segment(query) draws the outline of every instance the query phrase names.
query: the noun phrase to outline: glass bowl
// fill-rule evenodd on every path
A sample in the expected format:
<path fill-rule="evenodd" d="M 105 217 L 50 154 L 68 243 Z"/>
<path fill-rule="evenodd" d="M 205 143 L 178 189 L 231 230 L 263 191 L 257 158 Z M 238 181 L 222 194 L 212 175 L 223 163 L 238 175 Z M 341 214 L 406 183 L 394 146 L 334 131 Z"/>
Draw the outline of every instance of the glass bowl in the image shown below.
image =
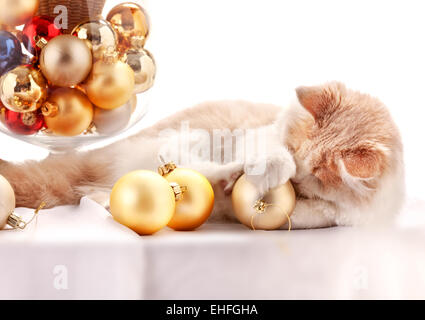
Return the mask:
<path fill-rule="evenodd" d="M 77 149 L 121 135 L 128 131 L 130 129 L 137 126 L 146 114 L 149 108 L 150 92 L 146 92 L 138 96 L 137 106 L 136 107 L 127 126 L 122 129 L 111 134 L 101 134 L 97 132 L 70 137 L 56 136 L 42 130 L 33 135 L 24 135 L 16 134 L 7 128 L 4 123 L 0 122 L 0 131 L 9 136 L 34 145 L 44 148 L 53 153 L 61 153 L 73 149 Z"/>
<path fill-rule="evenodd" d="M 115 137 L 138 125 L 147 112 L 156 70 L 155 61 L 145 46 L 148 39 L 150 24 L 149 18 L 141 1 L 124 2 L 120 0 L 15 0 L 27 3 L 32 2 L 37 6 L 37 12 L 30 14 L 23 12 L 25 5 L 7 8 L 10 12 L 9 16 L 16 14 L 21 19 L 19 23 L 11 19 L 5 22 L 5 15 L 0 14 L 0 25 L 2 30 L 0 36 L 0 132 L 12 137 L 44 148 L 52 152 L 62 152 L 83 147 Z M 90 53 L 90 68 L 83 81 L 71 84 L 56 84 L 53 75 L 48 75 L 46 70 L 53 59 L 44 58 L 50 41 L 59 37 L 70 37 L 70 34 L 86 43 Z M 124 64 L 135 76 L 135 89 L 131 93 L 130 100 L 116 107 L 99 107 L 87 88 L 95 73 L 94 67 L 98 62 L 107 65 L 118 63 Z M 67 112 L 58 111 L 64 104 L 52 104 L 49 99 L 59 87 L 73 89 L 90 101 L 93 108 L 91 120 L 85 121 L 85 129 L 76 134 L 64 134 L 50 127 L 47 118 L 58 116 L 72 118 Z M 28 125 L 31 112 L 33 117 L 43 119 L 40 128 L 32 131 L 15 130 L 16 126 Z M 56 27 L 58 14 L 68 14 L 68 28 Z M 38 81 L 37 76 L 28 71 L 24 76 L 26 81 L 20 79 L 22 73 L 14 71 L 21 67 L 30 68 L 39 74 L 42 80 Z M 20 41 L 21 53 L 11 50 L 9 45 L 16 47 L 16 40 Z M 57 28 L 61 30 L 60 34 L 54 31 L 54 37 L 49 38 L 52 26 L 49 21 Z M 101 130 L 95 119 L 102 119 L 106 113 L 107 121 L 99 122 L 105 127 Z M 102 46 L 114 37 L 114 48 Z M 37 85 L 43 87 L 43 83 L 46 88 L 42 93 L 39 88 L 33 89 Z M 100 86 L 97 96 L 102 96 L 104 87 Z M 118 114 L 126 107 L 124 118 Z M 27 105 L 28 97 L 37 97 Z M 145 61 L 140 58 L 140 51 L 144 53 Z M 18 25 L 25 17 L 27 15 L 25 24 Z M 51 113 L 49 107 L 55 107 L 56 112 Z M 8 68 L 4 68 L 1 63 L 5 60 Z M 103 40 L 109 31 L 110 39 Z M 24 103 L 15 103 L 21 99 L 22 94 Z M 132 19 L 139 19 L 138 23 L 132 23 Z M 149 58 L 150 65 L 144 65 Z M 111 123 L 111 130 L 106 126 Z M 140 20 L 144 23 L 141 28 Z M 11 78 L 14 82 L 10 86 Z M 124 94 L 119 98 L 128 96 Z M 12 76 L 7 77 L 11 72 Z M 24 116 L 27 120 L 23 121 Z"/>

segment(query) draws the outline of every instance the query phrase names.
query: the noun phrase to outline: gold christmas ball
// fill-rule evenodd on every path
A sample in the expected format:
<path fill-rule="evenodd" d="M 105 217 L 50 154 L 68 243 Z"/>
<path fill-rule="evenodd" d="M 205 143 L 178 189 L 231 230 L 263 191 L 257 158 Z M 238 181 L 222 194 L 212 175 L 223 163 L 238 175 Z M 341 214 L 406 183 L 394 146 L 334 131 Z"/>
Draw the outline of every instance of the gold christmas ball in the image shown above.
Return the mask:
<path fill-rule="evenodd" d="M 155 61 L 151 53 L 144 49 L 137 50 L 132 50 L 127 52 L 124 57 L 124 62 L 130 66 L 134 72 L 135 76 L 135 84 L 134 93 L 136 94 L 141 93 L 146 91 L 152 87 L 154 83 L 156 72 L 156 68 Z"/>
<path fill-rule="evenodd" d="M 263 198 L 255 186 L 246 179 L 246 175 L 242 175 L 238 180 L 234 186 L 232 194 L 232 202 L 235 215 L 240 222 L 248 227 L 263 230 L 272 230 L 277 229 L 288 222 L 288 218 L 292 213 L 295 207 L 296 198 L 294 189 L 290 181 L 269 191 Z"/>
<path fill-rule="evenodd" d="M 115 61 L 111 62 L 103 60 L 99 60 L 94 65 L 91 73 L 86 83 L 87 95 L 94 105 L 100 108 L 107 109 L 113 109 L 121 106 L 131 99 L 134 90 L 135 78 L 133 70 L 125 63 L 121 61 Z"/>
<path fill-rule="evenodd" d="M 13 213 L 16 204 L 15 201 L 15 196 L 14 191 L 12 187 L 8 181 L 4 177 L 0 175 L 0 230 L 4 228 L 8 221 L 9 216 Z"/>
<path fill-rule="evenodd" d="M 39 0 L 0 0 L 0 24 L 11 26 L 18 26 L 23 24 L 28 21 L 31 17 L 35 15 L 38 9 L 39 5 Z"/>
<path fill-rule="evenodd" d="M 145 170 L 139 170 L 127 174 L 120 179 L 113 187 L 110 197 L 110 207 L 111 213 L 116 221 L 130 228 L 139 234 L 146 235 L 152 234 L 160 230 L 168 224 L 174 213 L 176 204 L 174 193 L 168 182 L 160 175 L 154 172 Z"/>
<path fill-rule="evenodd" d="M 67 88 L 58 88 L 50 95 L 47 102 L 43 105 L 42 110 L 47 128 L 55 134 L 62 136 L 75 136 L 82 133 L 91 125 L 93 118 L 93 106 L 84 93 L 77 89 Z"/>
<path fill-rule="evenodd" d="M 117 33 L 121 49 L 127 49 L 132 47 L 135 40 L 138 47 L 142 47 L 149 35 L 150 24 L 148 15 L 142 7 L 135 3 L 124 3 L 116 6 L 111 10 L 107 16 L 107 21 L 109 21 Z"/>
<path fill-rule="evenodd" d="M 103 109 L 99 108 L 95 108 L 93 122 L 96 128 L 96 131 L 101 134 L 113 134 L 118 132 L 126 128 L 129 122 L 132 115 L 132 105 L 131 100 L 124 105 L 114 109 L 110 110 Z"/>
<path fill-rule="evenodd" d="M 63 87 L 69 87 L 74 86 L 86 79 L 89 74 L 92 67 L 92 55 L 90 49 L 83 40 L 71 35 L 60 35 L 50 40 L 42 50 L 40 56 L 40 67 L 44 75 L 53 85 Z"/>
<path fill-rule="evenodd" d="M 176 168 L 164 174 L 164 178 L 171 183 L 177 184 L 181 188 L 183 188 L 183 192 L 180 199 L 177 199 L 175 214 L 168 224 L 168 226 L 176 230 L 182 231 L 195 229 L 203 224 L 209 218 L 214 206 L 214 194 L 212 186 L 206 178 L 201 174 L 191 169 L 180 168 Z"/>
<path fill-rule="evenodd" d="M 15 112 L 29 112 L 37 110 L 45 102 L 47 95 L 47 84 L 41 73 L 36 69 L 30 66 L 19 66 L 4 75 L 1 79 L 0 89 L 1 91 L 1 99 L 5 107 Z"/>
<path fill-rule="evenodd" d="M 101 19 L 99 20 L 94 20 L 88 21 L 81 23 L 75 27 L 71 34 L 78 37 L 79 39 L 84 40 L 87 46 L 91 49 L 92 53 L 94 59 L 97 60 L 102 58 L 104 52 L 111 49 L 116 50 L 117 44 L 117 37 L 115 31 L 107 21 Z"/>

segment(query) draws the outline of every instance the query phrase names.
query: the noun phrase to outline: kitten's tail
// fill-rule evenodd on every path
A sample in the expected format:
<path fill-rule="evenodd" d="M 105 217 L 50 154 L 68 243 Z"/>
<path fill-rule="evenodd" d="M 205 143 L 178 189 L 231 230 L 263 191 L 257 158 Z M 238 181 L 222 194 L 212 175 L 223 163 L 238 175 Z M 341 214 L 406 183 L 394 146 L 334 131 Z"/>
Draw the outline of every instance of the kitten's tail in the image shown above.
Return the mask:
<path fill-rule="evenodd" d="M 89 189 L 98 190 L 102 189 L 106 190 L 111 188 L 113 183 L 111 174 L 112 158 L 107 156 L 100 150 L 81 153 L 69 153 L 57 155 L 51 155 L 42 161 L 29 161 L 19 164 L 15 164 L 2 161 L 0 164 L 0 174 L 4 176 L 11 184 L 15 192 L 17 207 L 21 207 L 36 208 L 42 201 L 46 202 L 48 208 L 60 205 L 73 205 L 78 204 L 82 196 L 88 193 Z"/>

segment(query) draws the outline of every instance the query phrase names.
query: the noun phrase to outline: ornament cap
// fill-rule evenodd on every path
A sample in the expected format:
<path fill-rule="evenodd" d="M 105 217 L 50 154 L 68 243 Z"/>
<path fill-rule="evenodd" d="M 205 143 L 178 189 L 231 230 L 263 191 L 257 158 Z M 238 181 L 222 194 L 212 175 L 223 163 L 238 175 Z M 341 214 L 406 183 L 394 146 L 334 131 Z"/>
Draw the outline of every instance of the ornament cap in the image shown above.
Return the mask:
<path fill-rule="evenodd" d="M 40 203 L 39 207 L 35 210 L 33 215 L 31 219 L 27 222 L 25 221 L 20 217 L 11 212 L 6 223 L 14 229 L 20 229 L 22 230 L 26 228 L 26 226 L 30 224 L 38 214 L 40 210 L 41 210 L 47 205 L 44 201 Z"/>
<path fill-rule="evenodd" d="M 185 186 L 181 186 L 178 184 L 174 182 L 171 182 L 170 185 L 174 192 L 176 201 L 179 201 L 183 199 L 183 196 L 186 191 L 187 193 L 187 187 Z"/>
<path fill-rule="evenodd" d="M 37 115 L 35 113 L 31 112 L 25 112 L 27 113 L 23 113 L 22 118 L 22 123 L 26 125 L 27 126 L 31 126 L 35 124 L 37 120 Z"/>
<path fill-rule="evenodd" d="M 42 107 L 41 112 L 42 110 L 42 114 L 46 117 L 54 117 L 58 114 L 59 108 L 57 104 L 49 102 L 46 102 Z"/>
<path fill-rule="evenodd" d="M 7 224 L 11 226 L 14 229 L 21 229 L 21 230 L 25 228 L 27 224 L 22 218 L 16 215 L 12 212 L 9 216 L 7 222 Z"/>
<path fill-rule="evenodd" d="M 48 43 L 48 41 L 44 38 L 38 35 L 36 35 L 35 37 L 34 35 L 34 40 L 36 45 L 38 48 L 43 49 Z"/>
<path fill-rule="evenodd" d="M 263 200 L 257 200 L 254 205 L 253 207 L 257 212 L 258 213 L 264 213 L 266 209 L 269 205 L 270 204 L 268 204 Z"/>
<path fill-rule="evenodd" d="M 172 162 L 170 162 L 165 164 L 164 164 L 159 167 L 158 168 L 158 173 L 163 176 L 164 176 L 171 172 L 178 167 Z"/>
<path fill-rule="evenodd" d="M 159 159 L 162 164 L 162 165 L 158 167 L 158 173 L 162 176 L 164 176 L 171 172 L 178 167 L 176 165 L 173 161 L 167 162 L 165 161 L 162 155 L 159 155 Z"/>

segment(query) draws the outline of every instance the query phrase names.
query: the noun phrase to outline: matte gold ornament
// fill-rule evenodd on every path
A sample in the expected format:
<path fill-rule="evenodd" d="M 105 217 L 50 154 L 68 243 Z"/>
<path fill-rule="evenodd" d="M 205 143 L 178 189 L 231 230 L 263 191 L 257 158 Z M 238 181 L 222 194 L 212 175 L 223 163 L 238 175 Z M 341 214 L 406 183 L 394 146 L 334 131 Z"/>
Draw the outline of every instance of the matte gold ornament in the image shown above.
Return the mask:
<path fill-rule="evenodd" d="M 232 201 L 234 212 L 238 220 L 245 225 L 253 229 L 270 230 L 277 229 L 286 223 L 291 221 L 289 217 L 292 213 L 295 207 L 296 198 L 294 189 L 290 181 L 269 191 L 263 198 L 256 187 L 246 179 L 246 175 L 242 175 L 238 180 L 234 186 L 232 194 Z"/>
<path fill-rule="evenodd" d="M 85 41 L 71 35 L 60 35 L 50 40 L 43 48 L 40 55 L 40 67 L 44 75 L 53 85 L 63 87 L 69 87 L 74 86 L 86 79 L 89 74 L 92 67 L 92 55 L 90 50 Z"/>
<path fill-rule="evenodd" d="M 37 12 L 39 5 L 39 0 L 0 0 L 0 24 L 4 24 L 10 26 L 18 26 L 23 24 L 29 20 Z"/>
<path fill-rule="evenodd" d="M 153 86 L 156 74 L 156 66 L 155 61 L 151 53 L 143 48 L 138 50 L 131 50 L 126 53 L 124 57 L 124 62 L 130 66 L 134 72 L 135 76 L 135 84 L 134 93 L 136 94 L 144 92 L 151 88 Z"/>
<path fill-rule="evenodd" d="M 135 76 L 133 71 L 127 63 L 114 59 L 107 55 L 105 58 L 96 62 L 93 66 L 93 68 L 85 86 L 89 98 L 93 104 L 100 108 L 107 109 L 113 109 L 121 106 L 131 99 L 134 90 L 135 80 Z"/>
<path fill-rule="evenodd" d="M 175 213 L 168 226 L 176 230 L 192 230 L 202 225 L 209 218 L 214 206 L 214 194 L 212 186 L 206 178 L 201 174 L 191 169 L 178 168 L 172 163 L 162 166 L 158 169 L 159 173 L 164 176 L 165 179 L 171 183 L 176 184 L 180 187 L 182 191 L 179 198 L 177 200 Z"/>
<path fill-rule="evenodd" d="M 96 60 L 100 59 L 107 50 L 110 49 L 116 50 L 117 44 L 117 37 L 115 31 L 107 21 L 101 19 L 99 20 L 94 20 L 88 21 L 81 23 L 75 27 L 71 34 L 78 37 L 79 39 L 84 40 L 87 46 L 91 49 L 93 57 Z"/>
<path fill-rule="evenodd" d="M 176 204 L 175 195 L 167 180 L 155 172 L 144 170 L 139 170 L 127 174 L 120 179 L 113 187 L 110 197 L 110 207 L 111 213 L 115 220 L 142 235 L 147 235 L 155 233 L 167 225 L 173 216 Z"/>
<path fill-rule="evenodd" d="M 107 16 L 107 21 L 109 21 L 117 33 L 120 47 L 125 50 L 134 46 L 142 47 L 145 43 L 149 35 L 150 24 L 148 15 L 142 7 L 135 3 L 124 3 L 116 6 L 111 10 Z"/>
<path fill-rule="evenodd" d="M 81 134 L 91 125 L 93 118 L 93 106 L 84 93 L 77 89 L 67 88 L 58 88 L 50 95 L 47 102 L 43 105 L 42 110 L 47 128 L 56 135 L 65 136 L 75 136 Z"/>
<path fill-rule="evenodd" d="M 0 175 L 0 230 L 4 228 L 8 223 L 8 219 L 15 209 L 15 196 L 13 188 L 10 184 L 4 177 Z"/>
<path fill-rule="evenodd" d="M 47 84 L 44 78 L 40 72 L 31 66 L 19 66 L 4 75 L 1 79 L 0 89 L 2 93 L 1 95 L 1 99 L 5 107 L 14 112 L 29 112 L 37 110 L 45 101 L 47 97 Z"/>
<path fill-rule="evenodd" d="M 99 108 L 95 108 L 93 122 L 97 132 L 101 134 L 111 134 L 116 133 L 124 129 L 128 124 L 130 120 L 132 113 L 132 105 L 131 100 L 124 105 L 114 109 L 110 110 L 103 109 Z"/>
<path fill-rule="evenodd" d="M 33 217 L 28 221 L 24 221 L 21 217 L 17 216 L 14 212 L 16 204 L 15 194 L 13 189 L 7 179 L 0 175 L 0 230 L 4 229 L 6 225 L 10 226 L 13 229 L 25 229 L 27 225 L 31 223 L 37 215 L 41 209 L 42 209 L 46 206 L 46 202 L 42 202 L 39 206 L 35 211 Z"/>

